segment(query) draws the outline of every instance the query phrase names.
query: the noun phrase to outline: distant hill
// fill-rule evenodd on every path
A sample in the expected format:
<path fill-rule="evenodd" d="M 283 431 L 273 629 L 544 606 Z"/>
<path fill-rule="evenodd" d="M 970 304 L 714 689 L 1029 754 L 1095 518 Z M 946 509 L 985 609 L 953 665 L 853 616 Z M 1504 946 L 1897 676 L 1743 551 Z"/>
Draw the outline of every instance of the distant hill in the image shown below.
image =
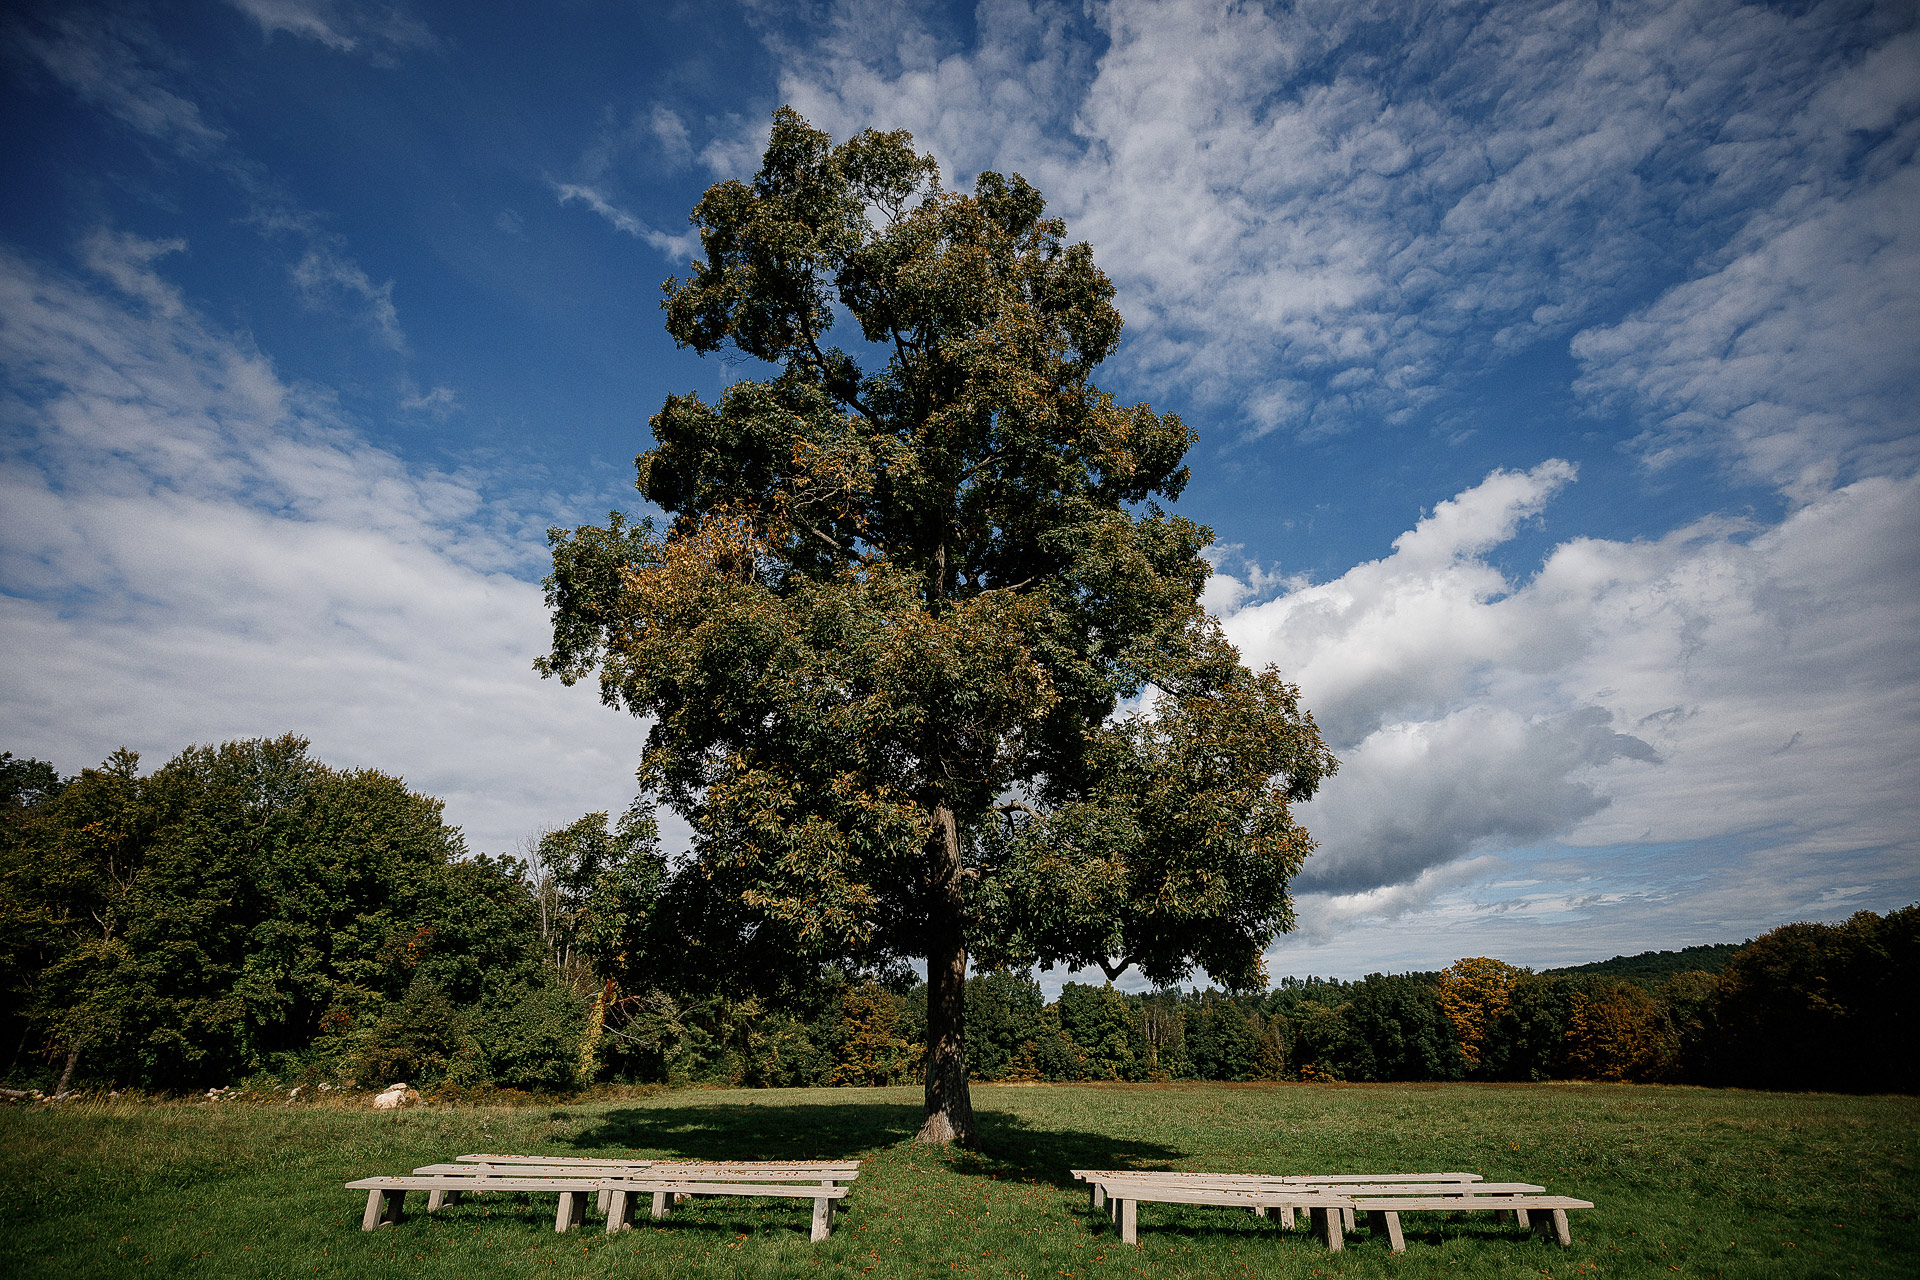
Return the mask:
<path fill-rule="evenodd" d="M 1629 956 L 1618 956 L 1607 960 L 1543 971 L 1549 973 L 1571 975 L 1602 975 L 1649 985 L 1657 984 L 1678 973 L 1697 970 L 1716 974 L 1726 967 L 1733 956 L 1744 947 L 1746 943 L 1727 943 L 1687 947 L 1677 951 L 1649 951 Z"/>

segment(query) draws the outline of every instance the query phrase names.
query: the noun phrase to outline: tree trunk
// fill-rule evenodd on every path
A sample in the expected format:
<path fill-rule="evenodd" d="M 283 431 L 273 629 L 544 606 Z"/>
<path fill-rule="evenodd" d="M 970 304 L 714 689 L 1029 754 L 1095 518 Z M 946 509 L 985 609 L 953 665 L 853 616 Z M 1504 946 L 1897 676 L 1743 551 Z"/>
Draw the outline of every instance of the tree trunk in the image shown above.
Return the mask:
<path fill-rule="evenodd" d="M 927 848 L 929 865 L 928 1010 L 925 1070 L 925 1118 L 916 1140 L 925 1143 L 973 1145 L 975 1133 L 968 1086 L 964 1039 L 966 954 L 960 852 L 954 813 L 943 803 L 933 809 L 934 825 Z"/>
<path fill-rule="evenodd" d="M 63 1095 L 67 1092 L 75 1070 L 80 1051 L 78 1047 L 74 1047 L 70 1051 L 63 1070 L 52 1096 L 58 1097 Z"/>

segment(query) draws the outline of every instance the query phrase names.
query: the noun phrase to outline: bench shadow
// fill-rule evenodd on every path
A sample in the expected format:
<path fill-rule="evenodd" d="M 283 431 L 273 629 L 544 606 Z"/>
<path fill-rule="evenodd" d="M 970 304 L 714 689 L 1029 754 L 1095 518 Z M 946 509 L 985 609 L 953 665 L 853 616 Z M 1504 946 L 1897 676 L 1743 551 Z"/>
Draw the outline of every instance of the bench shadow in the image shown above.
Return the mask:
<path fill-rule="evenodd" d="M 923 1116 L 920 1105 L 876 1099 L 793 1104 L 708 1102 L 693 1094 L 684 1100 L 656 1101 L 644 1107 L 617 1108 L 598 1115 L 597 1122 L 561 1142 L 585 1154 L 653 1154 L 662 1158 L 697 1160 L 812 1160 L 853 1158 L 907 1141 L 917 1132 Z M 1188 1154 L 1173 1147 L 1086 1130 L 1037 1128 L 1012 1112 L 976 1110 L 977 1146 L 951 1152 L 947 1162 L 956 1173 L 989 1178 L 1039 1181 L 1065 1187 L 1075 1186 L 1071 1168 L 1124 1169 L 1166 1167 Z"/>

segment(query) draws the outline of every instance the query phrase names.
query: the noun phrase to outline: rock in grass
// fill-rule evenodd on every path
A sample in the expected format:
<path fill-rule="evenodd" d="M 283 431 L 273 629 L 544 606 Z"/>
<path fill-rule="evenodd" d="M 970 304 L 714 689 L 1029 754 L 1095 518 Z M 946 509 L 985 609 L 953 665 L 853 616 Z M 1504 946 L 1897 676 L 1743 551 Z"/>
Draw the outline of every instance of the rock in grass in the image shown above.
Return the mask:
<path fill-rule="evenodd" d="M 390 1086 L 373 1099 L 372 1105 L 374 1110 L 392 1110 L 419 1102 L 421 1095 L 404 1081 Z"/>

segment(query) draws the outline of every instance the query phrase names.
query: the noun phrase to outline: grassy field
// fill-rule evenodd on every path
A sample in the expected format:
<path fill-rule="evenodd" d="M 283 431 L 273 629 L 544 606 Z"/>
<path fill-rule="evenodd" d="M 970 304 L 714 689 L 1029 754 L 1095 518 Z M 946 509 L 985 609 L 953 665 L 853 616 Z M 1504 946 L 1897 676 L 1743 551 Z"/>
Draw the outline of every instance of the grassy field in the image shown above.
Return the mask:
<path fill-rule="evenodd" d="M 0 1112 L 0 1274 L 15 1277 L 178 1275 L 217 1277 L 733 1276 L 1300 1277 L 1801 1277 L 1920 1275 L 1920 1100 L 1782 1095 L 1634 1086 L 1192 1086 L 975 1086 L 980 1149 L 946 1153 L 913 1146 L 918 1090 L 682 1091 L 627 1101 L 511 1108 L 423 1108 L 387 1115 L 338 1107 L 192 1103 L 15 1108 Z M 804 1202 L 692 1201 L 665 1224 L 608 1238 L 595 1217 L 583 1233 L 553 1233 L 553 1197 L 493 1197 L 427 1217 L 413 1196 L 406 1223 L 365 1235 L 358 1228 L 365 1197 L 340 1183 L 479 1150 L 725 1159 L 857 1156 L 867 1162 L 829 1241 L 809 1245 Z M 1124 1166 L 1283 1172 L 1471 1170 L 1593 1200 L 1597 1208 L 1572 1215 L 1574 1247 L 1564 1251 L 1481 1216 L 1407 1215 L 1408 1252 L 1397 1257 L 1363 1230 L 1336 1256 L 1308 1237 L 1227 1209 L 1142 1208 L 1140 1249 L 1124 1246 L 1067 1169 Z"/>

